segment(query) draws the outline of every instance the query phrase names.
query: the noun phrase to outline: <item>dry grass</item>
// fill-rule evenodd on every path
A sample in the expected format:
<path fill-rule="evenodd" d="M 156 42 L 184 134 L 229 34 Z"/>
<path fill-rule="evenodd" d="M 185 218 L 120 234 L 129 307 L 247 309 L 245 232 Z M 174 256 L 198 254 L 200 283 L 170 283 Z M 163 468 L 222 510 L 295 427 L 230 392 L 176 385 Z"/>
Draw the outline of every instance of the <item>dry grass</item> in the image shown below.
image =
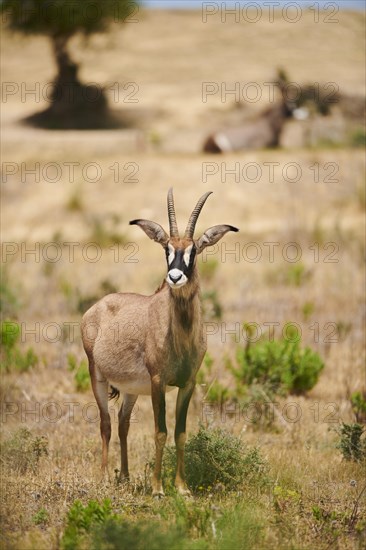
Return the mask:
<path fill-rule="evenodd" d="M 364 158 L 361 151 L 346 149 L 258 151 L 218 158 L 195 153 L 205 131 L 219 121 L 229 106 L 216 99 L 207 105 L 201 102 L 201 81 L 268 81 L 278 65 L 285 66 L 294 81 L 336 81 L 345 92 L 364 94 L 362 32 L 364 21 L 362 14 L 341 13 L 339 25 L 313 25 L 309 16 L 289 30 L 282 20 L 253 26 L 229 24 L 203 25 L 197 13 L 153 12 L 144 14 L 140 23 L 91 39 L 90 49 L 82 49 L 77 39 L 73 45 L 75 58 L 83 61 L 82 78 L 101 83 L 135 81 L 140 85 L 139 104 L 128 107 L 142 127 L 142 131 L 163 137 L 165 147 L 140 146 L 135 130 L 95 132 L 49 132 L 20 127 L 18 120 L 42 106 L 29 100 L 23 104 L 18 96 L 3 104 L 3 126 L 8 138 L 3 145 L 3 162 L 34 164 L 59 163 L 63 176 L 56 184 L 28 175 L 22 184 L 19 172 L 3 183 L 2 240 L 31 248 L 40 243 L 40 262 L 28 255 L 23 262 L 20 253 L 5 262 L 11 287 L 18 289 L 20 306 L 13 315 L 30 330 L 39 322 L 40 338 L 28 333 L 24 346 L 34 346 L 41 365 L 26 373 L 2 375 L 3 440 L 8 440 L 19 427 L 28 427 L 34 435 L 48 437 L 49 456 L 41 456 L 38 468 L 20 474 L 15 464 L 2 463 L 3 547 L 21 549 L 59 548 L 66 513 L 73 501 L 112 498 L 113 506 L 128 518 L 140 517 L 176 520 L 170 503 L 154 503 L 149 495 L 144 470 L 153 453 L 152 423 L 150 399 L 140 397 L 130 438 L 131 489 L 98 482 L 100 451 L 98 423 L 87 419 L 95 413 L 92 392 L 76 393 L 72 373 L 67 370 L 67 354 L 72 353 L 81 361 L 83 354 L 77 325 L 72 340 L 65 331 L 53 344 L 51 327 L 46 334 L 47 323 L 80 323 L 77 298 L 97 297 L 103 293 L 101 283 L 107 280 L 121 291 L 153 292 L 165 273 L 163 252 L 127 223 L 130 218 L 147 217 L 166 223 L 165 195 L 170 184 L 175 188 L 178 219 L 182 227 L 197 197 L 208 189 L 215 191 L 200 219 L 198 231 L 221 221 L 238 226 L 242 232 L 225 238 L 225 243 L 213 256 L 221 262 L 212 280 L 202 286 L 216 289 L 223 308 L 223 321 L 215 335 L 209 337 L 209 351 L 214 360 L 214 374 L 224 383 L 232 383 L 224 367 L 224 356 L 234 354 L 235 344 L 226 330 L 241 322 L 277 322 L 281 328 L 288 320 L 301 324 L 304 343 L 319 351 L 327 364 L 319 382 L 307 397 L 291 398 L 279 402 L 280 415 L 286 404 L 295 401 L 302 415 L 295 424 L 278 419 L 276 431 L 255 432 L 243 414 L 222 418 L 216 409 L 212 424 L 226 427 L 252 444 L 259 444 L 269 463 L 273 483 L 266 493 L 243 495 L 217 495 L 199 501 L 199 507 L 217 506 L 223 514 L 237 502 L 256 502 L 267 548 L 361 548 L 362 513 L 366 504 L 360 499 L 355 523 L 351 526 L 341 519 L 350 515 L 362 488 L 363 474 L 360 465 L 344 462 L 335 447 L 336 434 L 333 429 L 340 421 L 353 422 L 349 394 L 364 387 L 364 205 L 362 201 Z M 26 41 L 3 34 L 3 80 L 33 85 L 35 74 L 42 84 L 51 80 L 54 70 L 45 39 L 37 38 Z M 94 264 L 84 260 L 82 247 L 91 240 L 94 219 L 134 245 L 125 249 L 120 244 L 120 261 L 116 263 L 113 250 L 103 247 L 101 260 Z M 263 178 L 255 184 L 230 177 L 223 183 L 220 171 L 203 182 L 203 164 L 224 161 L 228 168 L 253 162 L 263 169 Z M 281 252 L 287 243 L 296 241 L 302 249 L 302 261 L 309 276 L 298 286 L 289 283 L 287 272 L 293 264 L 284 261 Z M 69 181 L 66 162 L 98 162 L 102 171 L 100 182 L 83 181 L 81 169 L 76 167 L 74 183 Z M 202 414 L 204 390 L 198 387 L 189 414 L 189 431 L 194 431 L 205 418 Z M 126 163 L 136 162 L 138 183 L 115 182 L 110 167 L 119 162 L 122 180 L 127 174 Z M 302 178 L 296 183 L 285 182 L 281 169 L 293 161 L 302 168 Z M 46 242 L 60 242 L 61 259 L 53 264 L 41 257 Z M 243 256 L 247 242 L 257 242 L 263 251 L 262 260 L 253 264 Z M 327 322 L 350 328 L 335 344 L 325 342 L 331 327 Z M 337 263 L 324 263 L 330 241 L 338 244 Z M 111 470 L 118 467 L 118 440 L 114 429 L 111 453 Z M 269 162 L 281 163 L 274 182 L 269 184 L 265 165 Z M 325 163 L 336 163 L 338 182 L 325 182 L 330 172 Z M 45 524 L 35 525 L 34 516 L 43 507 L 49 514 Z M 265 242 L 281 243 L 275 250 L 275 261 L 271 264 Z M 321 507 L 327 519 L 316 522 L 312 513 L 313 506 Z M 70 263 L 66 242 L 77 242 L 74 262 Z M 168 419 L 174 416 L 174 395 L 168 394 Z M 313 242 L 319 242 L 320 262 L 314 263 Z M 320 163 L 320 183 L 314 183 L 314 163 Z M 191 137 L 191 152 L 176 152 Z M 314 342 L 314 324 L 319 323 L 319 342 Z M 224 253 L 238 246 L 241 257 Z M 305 303 L 312 303 L 312 313 L 304 316 Z M 70 208 L 70 200 L 77 195 L 78 208 Z M 169 424 L 171 442 L 173 426 Z"/>

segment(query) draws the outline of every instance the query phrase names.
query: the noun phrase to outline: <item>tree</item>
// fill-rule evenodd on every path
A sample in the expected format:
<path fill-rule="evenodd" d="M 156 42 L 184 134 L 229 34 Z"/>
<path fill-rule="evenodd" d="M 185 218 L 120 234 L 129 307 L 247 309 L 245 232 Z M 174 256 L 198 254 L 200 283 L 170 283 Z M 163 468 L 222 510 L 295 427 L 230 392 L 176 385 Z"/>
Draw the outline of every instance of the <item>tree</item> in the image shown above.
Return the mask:
<path fill-rule="evenodd" d="M 82 84 L 78 77 L 78 65 L 71 59 L 68 49 L 68 45 L 71 38 L 78 33 L 87 37 L 94 33 L 106 31 L 112 22 L 122 23 L 133 19 L 133 14 L 138 8 L 136 1 L 126 0 L 0 0 L 0 7 L 5 25 L 11 30 L 28 35 L 44 35 L 50 38 L 57 67 L 57 75 L 54 81 L 49 108 L 42 112 L 28 117 L 28 121 L 42 127 L 65 128 L 95 128 L 115 125 L 116 122 L 108 111 L 106 98 L 103 90 L 96 86 Z"/>

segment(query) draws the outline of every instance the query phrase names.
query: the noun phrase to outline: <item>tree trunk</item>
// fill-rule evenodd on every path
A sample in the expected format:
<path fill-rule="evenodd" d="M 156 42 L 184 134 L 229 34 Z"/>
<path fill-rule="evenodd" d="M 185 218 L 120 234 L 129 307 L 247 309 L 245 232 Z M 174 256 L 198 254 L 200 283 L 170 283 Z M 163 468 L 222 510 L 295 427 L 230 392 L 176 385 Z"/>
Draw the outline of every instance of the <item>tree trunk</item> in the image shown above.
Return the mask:
<path fill-rule="evenodd" d="M 82 87 L 77 75 L 78 71 L 78 65 L 72 61 L 68 52 L 67 47 L 70 37 L 68 36 L 53 36 L 51 40 L 57 68 L 57 73 L 52 94 L 52 104 L 50 109 L 55 116 L 69 115 L 73 113 L 76 107 L 80 93 Z"/>
<path fill-rule="evenodd" d="M 76 77 L 78 67 L 71 59 L 67 50 L 67 45 L 69 41 L 70 37 L 66 36 L 52 36 L 52 45 L 55 58 L 58 70 L 58 76 L 57 80 L 61 80 Z"/>
<path fill-rule="evenodd" d="M 120 122 L 109 113 L 106 96 L 102 87 L 94 84 L 82 84 L 78 77 L 78 66 L 71 58 L 68 51 L 68 44 L 71 36 L 55 35 L 50 38 L 57 68 L 57 73 L 54 83 L 49 105 L 47 109 L 26 118 L 26 122 L 39 127 L 57 129 L 90 129 L 120 127 Z"/>

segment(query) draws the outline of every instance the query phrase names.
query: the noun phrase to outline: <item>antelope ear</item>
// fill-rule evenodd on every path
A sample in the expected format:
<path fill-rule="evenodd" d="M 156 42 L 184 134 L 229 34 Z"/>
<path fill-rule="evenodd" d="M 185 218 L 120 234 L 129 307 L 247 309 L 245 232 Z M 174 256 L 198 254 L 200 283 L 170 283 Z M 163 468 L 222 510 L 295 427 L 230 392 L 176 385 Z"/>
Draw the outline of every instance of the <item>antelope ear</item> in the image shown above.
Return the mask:
<path fill-rule="evenodd" d="M 230 225 L 216 225 L 206 230 L 204 234 L 197 240 L 195 242 L 196 248 L 198 254 L 202 252 L 206 247 L 216 244 L 227 232 L 232 231 L 236 232 L 240 231 L 235 227 Z"/>
<path fill-rule="evenodd" d="M 169 236 L 165 231 L 162 226 L 155 222 L 147 220 L 140 219 L 136 219 L 129 222 L 130 225 L 138 225 L 146 234 L 149 238 L 160 244 L 164 247 L 166 246 L 169 240 Z"/>

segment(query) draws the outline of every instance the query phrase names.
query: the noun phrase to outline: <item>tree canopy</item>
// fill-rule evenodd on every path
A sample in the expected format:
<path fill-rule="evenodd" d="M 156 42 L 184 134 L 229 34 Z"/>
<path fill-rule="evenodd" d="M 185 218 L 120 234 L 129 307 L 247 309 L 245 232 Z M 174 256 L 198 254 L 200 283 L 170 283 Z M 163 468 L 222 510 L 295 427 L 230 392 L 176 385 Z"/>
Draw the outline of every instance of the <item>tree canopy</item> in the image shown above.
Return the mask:
<path fill-rule="evenodd" d="M 8 29 L 28 35 L 44 35 L 50 39 L 57 68 L 57 74 L 54 80 L 50 104 L 45 110 L 27 117 L 25 121 L 34 125 L 46 128 L 91 128 L 120 127 L 120 122 L 108 111 L 107 98 L 103 89 L 94 85 L 81 83 L 78 76 L 78 64 L 73 61 L 68 50 L 68 44 L 72 36 L 79 33 L 87 36 L 93 33 L 106 31 L 111 23 L 137 22 L 138 2 L 130 0 L 0 0 L 0 6 L 3 22 Z M 92 90 L 93 101 L 88 100 Z"/>
<path fill-rule="evenodd" d="M 0 7 L 3 14 L 3 21 L 8 28 L 28 34 L 41 34 L 52 37 L 59 36 L 70 37 L 79 32 L 85 35 L 105 31 L 109 24 L 113 22 L 120 23 L 127 22 L 130 16 L 131 22 L 138 8 L 136 2 L 129 0 L 1 0 Z"/>

